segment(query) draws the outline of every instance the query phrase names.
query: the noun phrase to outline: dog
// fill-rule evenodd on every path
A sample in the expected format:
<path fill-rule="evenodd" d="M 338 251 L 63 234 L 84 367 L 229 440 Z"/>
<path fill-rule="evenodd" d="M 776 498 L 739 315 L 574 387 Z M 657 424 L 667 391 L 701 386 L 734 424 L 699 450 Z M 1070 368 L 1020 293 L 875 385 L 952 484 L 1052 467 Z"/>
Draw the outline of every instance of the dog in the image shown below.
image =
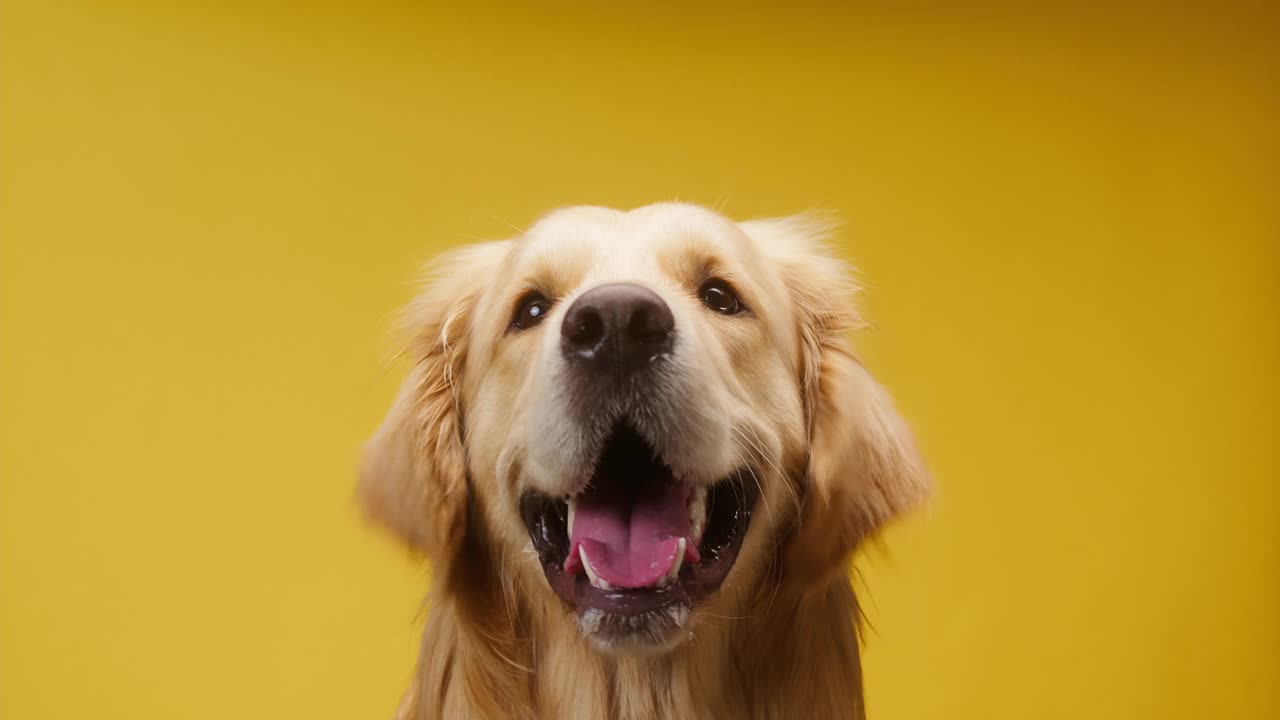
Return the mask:
<path fill-rule="evenodd" d="M 546 215 L 516 238 L 466 246 L 442 255 L 405 315 L 411 370 L 388 414 L 363 451 L 357 492 L 366 514 L 423 553 L 432 565 L 432 589 L 415 679 L 401 703 L 398 718 L 761 719 L 863 718 L 856 602 L 848 565 L 852 550 L 885 522 L 925 500 L 932 484 L 904 421 L 853 351 L 847 333 L 860 326 L 849 269 L 823 246 L 830 226 L 812 215 L 737 222 L 700 206 L 668 202 L 627 211 L 575 206 Z"/>

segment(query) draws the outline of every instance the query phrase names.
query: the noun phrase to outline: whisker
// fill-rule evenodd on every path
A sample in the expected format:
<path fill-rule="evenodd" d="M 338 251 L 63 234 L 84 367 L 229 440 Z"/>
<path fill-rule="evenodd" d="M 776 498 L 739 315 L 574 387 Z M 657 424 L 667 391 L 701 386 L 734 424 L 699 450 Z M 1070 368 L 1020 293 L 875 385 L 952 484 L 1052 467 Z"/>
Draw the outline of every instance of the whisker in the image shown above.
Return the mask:
<path fill-rule="evenodd" d="M 703 610 L 701 614 L 707 617 L 728 620 L 743 620 L 755 617 L 755 613 L 751 613 L 744 615 L 723 615 Z"/>
<path fill-rule="evenodd" d="M 764 503 L 772 521 L 777 522 L 776 514 L 766 494 L 758 476 L 750 464 L 746 467 L 746 472 L 750 475 L 758 490 L 759 495 Z M 734 429 L 740 439 L 753 449 L 752 455 L 759 454 L 759 449 L 754 446 L 748 438 L 735 428 Z M 745 497 L 739 497 L 740 502 L 745 503 Z"/>
<path fill-rule="evenodd" d="M 749 465 L 747 471 L 752 477 L 759 491 L 760 495 L 764 501 L 772 519 L 776 520 L 773 509 L 764 490 L 763 486 L 753 468 Z M 737 428 L 733 426 L 733 429 L 738 435 L 752 450 L 752 454 L 761 457 L 758 459 L 768 461 L 768 458 L 764 456 L 763 450 Z"/>
<path fill-rule="evenodd" d="M 516 225 L 516 224 L 509 221 L 492 213 L 486 213 L 489 217 L 510 227 L 518 234 L 523 233 L 523 229 Z"/>
<path fill-rule="evenodd" d="M 786 475 L 776 463 L 761 449 L 759 444 L 753 442 L 735 427 L 735 432 L 754 449 L 757 454 L 779 474 L 779 481 L 785 485 L 792 506 L 795 510 L 791 517 L 791 524 L 786 530 L 776 534 L 772 544 L 771 551 L 775 551 L 782 546 L 790 532 L 799 522 L 800 497 Z M 772 517 L 773 510 L 765 499 L 766 506 Z M 758 488 L 761 484 L 758 478 L 755 478 Z M 759 439 L 753 428 L 753 434 Z M 764 494 L 762 487 L 760 495 Z M 750 471 L 754 478 L 754 471 Z"/>
<path fill-rule="evenodd" d="M 754 425 L 748 425 L 747 429 L 751 431 L 758 443 L 757 447 L 764 459 L 772 468 L 777 473 L 779 478 L 783 481 L 791 500 L 792 505 L 798 507 L 799 503 L 799 498 L 795 489 L 789 482 L 786 474 L 771 455 L 764 453 L 763 449 L 758 447 L 764 443 Z"/>

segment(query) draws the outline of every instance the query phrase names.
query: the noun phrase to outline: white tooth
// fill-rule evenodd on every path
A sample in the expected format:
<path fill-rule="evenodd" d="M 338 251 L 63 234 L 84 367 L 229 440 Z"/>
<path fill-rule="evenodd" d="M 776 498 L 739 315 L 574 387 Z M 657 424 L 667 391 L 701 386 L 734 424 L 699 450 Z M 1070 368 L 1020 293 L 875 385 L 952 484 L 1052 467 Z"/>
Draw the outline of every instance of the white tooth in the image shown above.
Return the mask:
<path fill-rule="evenodd" d="M 591 565 L 587 555 L 583 546 L 579 545 L 578 549 L 583 566 L 589 578 L 591 584 L 599 589 L 606 590 L 612 589 L 611 585 L 606 581 L 599 578 Z"/>
<path fill-rule="evenodd" d="M 576 505 L 576 498 L 569 498 L 567 504 L 568 509 L 567 514 L 567 531 L 570 538 L 572 538 Z"/>
<path fill-rule="evenodd" d="M 680 538 L 678 542 L 678 550 L 674 561 L 666 576 L 661 584 L 665 585 L 670 583 L 677 579 L 680 570 L 684 559 L 687 542 L 685 538 Z"/>
<path fill-rule="evenodd" d="M 699 541 L 705 528 L 707 490 L 706 486 L 700 485 L 694 489 L 689 502 L 690 534 L 695 543 Z"/>

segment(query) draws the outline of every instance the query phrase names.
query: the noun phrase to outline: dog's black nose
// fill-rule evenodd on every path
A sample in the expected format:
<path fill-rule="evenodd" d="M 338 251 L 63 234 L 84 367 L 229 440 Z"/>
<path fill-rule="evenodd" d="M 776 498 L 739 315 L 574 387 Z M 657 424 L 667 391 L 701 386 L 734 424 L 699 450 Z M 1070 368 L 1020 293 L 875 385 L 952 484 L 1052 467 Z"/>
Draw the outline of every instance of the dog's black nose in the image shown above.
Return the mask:
<path fill-rule="evenodd" d="M 631 372 L 643 366 L 671 348 L 674 336 L 674 318 L 667 304 L 653 291 L 635 284 L 618 283 L 599 286 L 581 295 L 568 309 L 562 323 L 562 353 L 571 363 L 590 366 L 598 370 Z"/>

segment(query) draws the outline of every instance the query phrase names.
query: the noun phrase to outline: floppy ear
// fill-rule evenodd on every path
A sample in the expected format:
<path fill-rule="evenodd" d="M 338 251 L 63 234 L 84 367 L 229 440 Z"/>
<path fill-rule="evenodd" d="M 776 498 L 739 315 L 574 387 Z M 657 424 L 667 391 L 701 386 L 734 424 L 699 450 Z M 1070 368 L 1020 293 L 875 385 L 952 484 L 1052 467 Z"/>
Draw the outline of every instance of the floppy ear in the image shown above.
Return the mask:
<path fill-rule="evenodd" d="M 404 319 L 410 340 L 404 352 L 414 364 L 385 420 L 365 446 L 359 470 L 358 497 L 366 514 L 436 561 L 447 561 L 458 549 L 464 536 L 467 512 L 467 465 L 464 445 L 461 384 L 476 303 L 484 281 L 505 252 L 505 243 L 484 243 L 446 253 L 430 265 L 426 289 L 406 310 Z"/>
<path fill-rule="evenodd" d="M 780 269 L 792 302 L 799 338 L 799 380 L 807 423 L 809 455 L 799 522 L 786 551 L 785 572 L 806 580 L 822 579 L 843 566 L 858 543 L 890 519 L 924 501 L 932 485 L 905 421 L 898 415 L 886 390 L 871 377 L 854 353 L 847 334 L 862 324 L 851 302 L 856 289 L 847 267 L 822 247 L 821 242 L 830 226 L 812 217 L 802 217 L 746 223 L 747 233 L 762 239 Z"/>

